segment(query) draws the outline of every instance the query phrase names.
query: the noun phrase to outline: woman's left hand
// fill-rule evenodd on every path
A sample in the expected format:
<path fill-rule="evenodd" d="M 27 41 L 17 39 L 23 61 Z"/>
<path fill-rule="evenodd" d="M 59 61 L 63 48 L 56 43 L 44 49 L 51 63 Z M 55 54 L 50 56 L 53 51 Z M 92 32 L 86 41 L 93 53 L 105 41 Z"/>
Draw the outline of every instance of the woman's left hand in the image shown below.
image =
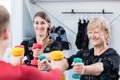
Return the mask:
<path fill-rule="evenodd" d="M 46 59 L 42 59 L 44 60 L 39 61 L 41 60 L 38 60 L 38 69 L 43 70 L 47 70 L 47 71 L 51 70 L 51 66 L 50 62 Z"/>

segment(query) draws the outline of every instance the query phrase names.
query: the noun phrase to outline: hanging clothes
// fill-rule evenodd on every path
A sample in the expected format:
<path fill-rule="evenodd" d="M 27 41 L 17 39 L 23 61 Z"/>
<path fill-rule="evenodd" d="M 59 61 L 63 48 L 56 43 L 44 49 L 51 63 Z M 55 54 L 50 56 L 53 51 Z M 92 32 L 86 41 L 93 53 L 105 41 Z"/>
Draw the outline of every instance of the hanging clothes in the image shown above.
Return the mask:
<path fill-rule="evenodd" d="M 78 32 L 76 36 L 76 40 L 75 43 L 78 49 L 81 50 L 88 50 L 89 42 L 89 40 L 87 34 L 87 26 L 89 21 L 86 21 L 84 18 L 83 22 L 83 24 L 80 18 L 79 20 L 78 25 Z"/>
<path fill-rule="evenodd" d="M 52 27 L 51 32 L 51 37 L 53 40 L 57 40 L 57 41 L 61 42 L 62 48 L 62 50 L 69 50 L 70 48 L 70 42 L 68 42 L 68 41 L 65 29 L 61 26 L 57 26 L 59 27 Z"/>

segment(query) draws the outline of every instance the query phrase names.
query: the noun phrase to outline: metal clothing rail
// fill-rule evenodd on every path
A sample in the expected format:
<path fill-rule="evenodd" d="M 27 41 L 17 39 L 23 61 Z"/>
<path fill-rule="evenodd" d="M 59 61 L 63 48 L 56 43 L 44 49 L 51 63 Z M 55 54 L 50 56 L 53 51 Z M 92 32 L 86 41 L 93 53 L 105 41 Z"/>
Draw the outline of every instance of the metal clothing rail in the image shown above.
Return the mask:
<path fill-rule="evenodd" d="M 113 14 L 113 12 L 106 12 L 104 9 L 100 12 L 75 12 L 73 8 L 71 11 L 72 12 L 61 12 L 64 14 Z M 52 17 L 61 24 L 69 30 L 74 34 L 76 35 L 78 33 L 75 32 L 63 23 L 59 20 L 56 18 L 46 10 L 43 8 L 38 4 L 37 5 L 37 0 L 35 3 L 34 0 L 30 0 L 31 3 L 34 4 L 39 7 L 43 10 L 45 11 Z M 116 20 L 118 19 L 119 16 L 120 18 L 120 13 L 119 15 L 114 18 L 114 19 L 110 21 L 110 25 L 111 24 Z"/>
<path fill-rule="evenodd" d="M 101 12 L 77 12 L 73 10 L 75 9 L 73 9 L 69 12 L 62 12 L 62 14 L 113 14 L 113 12 L 105 12 L 104 8 Z"/>

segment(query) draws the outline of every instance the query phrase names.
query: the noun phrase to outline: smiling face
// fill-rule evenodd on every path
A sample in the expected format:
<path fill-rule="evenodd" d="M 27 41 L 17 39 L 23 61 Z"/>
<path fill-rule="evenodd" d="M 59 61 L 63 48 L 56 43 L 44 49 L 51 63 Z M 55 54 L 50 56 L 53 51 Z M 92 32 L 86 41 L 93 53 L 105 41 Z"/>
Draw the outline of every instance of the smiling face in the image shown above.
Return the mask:
<path fill-rule="evenodd" d="M 36 33 L 36 35 L 41 36 L 47 35 L 47 29 L 48 29 L 50 24 L 48 23 L 42 18 L 38 16 L 36 16 L 34 20 L 34 26 L 33 24 L 34 28 L 34 29 Z"/>
<path fill-rule="evenodd" d="M 87 31 L 88 37 L 90 41 L 93 46 L 97 46 L 104 45 L 105 43 L 105 45 L 109 42 L 110 38 L 110 27 L 108 22 L 105 18 L 101 17 L 94 17 L 89 23 L 87 27 Z"/>
<path fill-rule="evenodd" d="M 107 36 L 106 32 L 99 27 L 97 28 L 96 28 L 92 30 L 88 30 L 88 37 L 90 41 L 93 46 L 99 46 L 105 44 L 106 44 L 106 36 Z"/>
<path fill-rule="evenodd" d="M 51 23 L 49 16 L 44 12 L 37 12 L 34 17 L 34 21 L 33 25 L 36 35 L 36 36 L 41 37 L 44 39 L 45 38 L 51 35 L 49 35 L 50 31 L 50 27 Z"/>

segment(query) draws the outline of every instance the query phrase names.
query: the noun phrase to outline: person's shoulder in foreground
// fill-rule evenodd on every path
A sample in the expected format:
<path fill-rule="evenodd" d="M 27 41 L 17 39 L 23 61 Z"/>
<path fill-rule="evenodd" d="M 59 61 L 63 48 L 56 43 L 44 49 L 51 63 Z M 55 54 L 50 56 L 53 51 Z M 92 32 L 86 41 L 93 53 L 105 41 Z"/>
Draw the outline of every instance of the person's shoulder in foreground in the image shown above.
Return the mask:
<path fill-rule="evenodd" d="M 47 79 L 52 80 L 61 80 L 61 78 L 62 72 L 58 69 L 57 68 L 52 70 L 49 72 L 42 72 L 37 69 L 37 68 L 32 67 L 28 66 L 30 67 L 26 66 L 14 66 L 9 63 L 3 62 L 5 61 L 0 61 L 0 69 L 1 67 L 0 72 L 1 72 L 0 75 L 0 80 L 49 80 Z"/>

